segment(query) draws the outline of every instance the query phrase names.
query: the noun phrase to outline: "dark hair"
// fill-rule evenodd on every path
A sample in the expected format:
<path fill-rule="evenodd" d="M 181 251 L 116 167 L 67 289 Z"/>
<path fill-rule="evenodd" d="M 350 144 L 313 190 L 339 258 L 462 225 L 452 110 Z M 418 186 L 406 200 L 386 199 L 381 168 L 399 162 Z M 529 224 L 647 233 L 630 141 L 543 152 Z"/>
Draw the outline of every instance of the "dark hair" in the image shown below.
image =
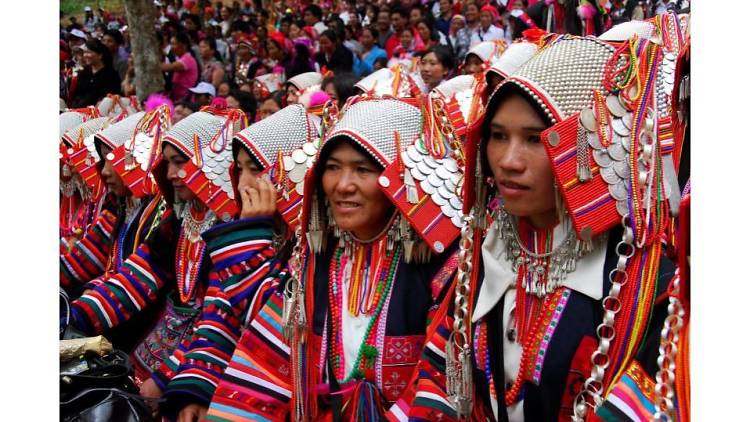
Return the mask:
<path fill-rule="evenodd" d="M 97 39 L 90 39 L 85 42 L 86 48 L 101 55 L 102 57 L 102 61 L 105 67 L 112 67 L 113 60 L 112 56 L 110 52 L 102 42 Z"/>
<path fill-rule="evenodd" d="M 201 24 L 200 17 L 194 14 L 184 14 L 182 18 L 184 20 L 190 20 L 196 25 L 197 29 L 201 29 L 202 25 Z"/>
<path fill-rule="evenodd" d="M 333 76 L 326 77 L 321 83 L 321 90 L 330 83 L 333 83 L 337 98 L 338 107 L 342 107 L 343 105 L 349 97 L 356 95 L 354 84 L 355 86 L 359 79 L 352 72 L 344 72 Z"/>
<path fill-rule="evenodd" d="M 192 44 L 189 36 L 186 32 L 182 31 L 184 32 L 179 32 L 173 35 L 176 41 L 184 45 L 189 52 L 191 49 Z"/>
<path fill-rule="evenodd" d="M 379 31 L 373 26 L 375 25 L 369 25 L 365 27 L 363 27 L 362 31 L 364 32 L 365 30 L 370 32 L 372 36 L 375 40 L 376 45 L 377 44 L 379 39 Z"/>
<path fill-rule="evenodd" d="M 198 105 L 190 101 L 177 101 L 179 102 L 175 103 L 175 109 L 177 106 L 181 106 L 189 109 L 193 112 L 197 112 L 199 110 Z"/>
<path fill-rule="evenodd" d="M 324 36 L 328 38 L 330 40 L 335 44 L 337 45 L 339 41 L 339 39 L 338 35 L 335 31 L 331 29 L 327 29 L 320 34 L 319 38 L 321 38 Z"/>
<path fill-rule="evenodd" d="M 117 30 L 106 30 L 103 35 L 106 35 L 111 37 L 115 42 L 118 46 L 120 46 L 124 44 L 124 38 L 121 32 Z"/>
<path fill-rule="evenodd" d="M 327 23 L 328 29 L 336 32 L 338 39 L 343 40 L 345 37 L 345 26 L 342 19 L 337 16 L 333 16 Z"/>
<path fill-rule="evenodd" d="M 449 72 L 453 70 L 455 62 L 453 54 L 450 48 L 446 46 L 442 45 L 434 45 L 425 51 L 420 57 L 424 57 L 430 53 L 434 53 L 439 62 L 446 68 Z"/>
<path fill-rule="evenodd" d="M 239 103 L 240 109 L 245 112 L 247 116 L 249 121 L 254 122 L 257 108 L 257 102 L 254 96 L 250 93 L 238 89 L 234 89 L 230 91 L 229 95 L 235 98 Z"/>
<path fill-rule="evenodd" d="M 407 12 L 403 8 L 399 7 L 396 7 L 391 10 L 390 9 L 389 15 L 391 16 L 394 14 L 398 14 L 400 15 L 407 20 L 409 19 L 409 16 Z"/>
<path fill-rule="evenodd" d="M 376 59 L 373 65 L 379 65 L 385 68 L 388 66 L 388 58 L 386 57 L 381 57 L 377 59 Z"/>
<path fill-rule="evenodd" d="M 271 93 L 267 97 L 262 100 L 264 102 L 270 100 L 274 101 L 278 106 L 279 108 L 283 108 L 284 99 L 285 95 L 286 94 L 284 90 L 277 90 Z"/>
<path fill-rule="evenodd" d="M 230 25 L 229 33 L 233 32 L 238 31 L 245 33 L 247 33 L 251 32 L 250 30 L 250 26 L 247 22 L 240 20 L 234 20 Z"/>
<path fill-rule="evenodd" d="M 322 19 L 322 10 L 318 5 L 312 4 L 305 8 L 304 12 L 308 12 L 308 11 L 315 17 L 319 20 Z"/>
<path fill-rule="evenodd" d="M 221 56 L 217 50 L 216 39 L 212 36 L 209 35 L 202 39 L 201 42 L 205 42 L 209 47 L 211 49 L 214 51 L 214 58 L 219 61 L 223 61 L 222 60 Z"/>

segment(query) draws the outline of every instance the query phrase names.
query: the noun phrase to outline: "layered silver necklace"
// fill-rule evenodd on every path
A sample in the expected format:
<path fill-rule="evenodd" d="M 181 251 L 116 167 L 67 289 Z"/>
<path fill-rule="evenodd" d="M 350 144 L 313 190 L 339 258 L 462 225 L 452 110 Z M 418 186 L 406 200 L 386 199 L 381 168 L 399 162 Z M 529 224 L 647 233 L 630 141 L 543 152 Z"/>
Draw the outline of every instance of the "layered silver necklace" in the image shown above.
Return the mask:
<path fill-rule="evenodd" d="M 201 239 L 201 234 L 212 226 L 217 220 L 216 216 L 212 210 L 208 209 L 204 218 L 199 221 L 194 218 L 191 211 L 193 207 L 193 203 L 191 202 L 185 206 L 183 206 L 179 215 L 182 220 L 182 225 L 188 238 L 191 243 L 194 243 Z"/>
<path fill-rule="evenodd" d="M 496 213 L 495 224 L 504 242 L 506 260 L 512 263 L 513 272 L 517 274 L 522 265 L 527 268 L 527 277 L 523 278 L 522 286 L 528 294 L 532 294 L 541 298 L 554 291 L 564 282 L 568 274 L 575 270 L 579 259 L 593 250 L 593 246 L 575 237 L 575 232 L 572 228 L 568 229 L 564 239 L 558 246 L 549 252 L 537 253 L 528 249 L 519 238 L 517 224 L 514 218 L 501 207 Z"/>

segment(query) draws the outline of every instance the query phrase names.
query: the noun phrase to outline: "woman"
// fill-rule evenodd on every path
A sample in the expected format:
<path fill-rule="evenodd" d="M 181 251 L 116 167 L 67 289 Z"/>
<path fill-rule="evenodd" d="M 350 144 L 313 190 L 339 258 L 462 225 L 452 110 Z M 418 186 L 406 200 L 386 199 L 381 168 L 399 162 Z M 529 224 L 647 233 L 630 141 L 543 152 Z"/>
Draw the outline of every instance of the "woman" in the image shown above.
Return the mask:
<path fill-rule="evenodd" d="M 120 272 L 126 259 L 154 234 L 166 209 L 166 204 L 156 188 L 151 182 L 145 169 L 151 163 L 151 148 L 154 136 L 170 128 L 169 109 L 165 106 L 148 113 L 138 112 L 98 132 L 86 148 L 99 157 L 97 169 L 112 198 L 96 217 L 88 231 L 65 253 L 60 255 L 60 283 L 71 298 L 76 298 L 84 291 L 92 289 L 113 274 Z M 159 309 L 152 308 L 107 333 L 107 338 L 119 349 L 130 352 L 142 334 L 143 326 L 154 320 Z"/>
<path fill-rule="evenodd" d="M 94 105 L 108 94 L 120 94 L 120 78 L 113 67 L 111 54 L 105 45 L 98 40 L 93 39 L 86 42 L 83 47 L 83 57 L 85 68 L 77 75 L 75 92 L 71 101 L 71 107 L 77 108 Z"/>
<path fill-rule="evenodd" d="M 490 41 L 482 42 L 473 46 L 466 55 L 465 59 L 463 63 L 464 73 L 472 75 L 485 72 L 489 67 L 491 62 L 500 57 L 508 46 L 504 40 L 498 40 L 496 41 Z"/>
<path fill-rule="evenodd" d="M 232 75 L 235 86 L 240 87 L 249 83 L 255 76 L 262 63 L 255 54 L 255 49 L 250 40 L 246 37 L 242 36 L 238 41 L 236 53 L 236 60 L 233 64 Z"/>
<path fill-rule="evenodd" d="M 479 16 L 480 16 L 478 3 L 473 2 L 469 2 L 464 8 L 464 14 L 466 18 L 466 28 L 472 35 L 479 27 L 480 23 Z"/>
<path fill-rule="evenodd" d="M 473 304 L 472 312 L 465 305 L 447 312 L 423 354 L 416 397 L 407 413 L 416 420 L 442 417 L 444 421 L 470 417 L 493 420 L 584 420 L 591 411 L 603 418 L 601 405 L 621 373 L 632 365 L 650 330 L 660 330 L 666 304 L 659 299 L 674 270 L 662 253 L 662 239 L 673 201 L 662 193 L 665 185 L 677 185 L 668 165 L 659 165 L 672 159 L 669 145 L 670 125 L 657 137 L 653 117 L 667 111 L 669 105 L 655 103 L 658 87 L 636 85 L 650 77 L 669 78 L 669 73 L 653 57 L 661 48 L 649 40 L 633 38 L 637 53 L 631 56 L 621 44 L 609 44 L 595 38 L 558 35 L 547 38 L 537 54 L 499 86 L 490 99 L 480 133 L 476 152 L 468 151 L 467 174 L 477 174 L 464 183 L 468 224 L 463 229 L 462 249 L 472 269 L 457 281 L 459 288 L 450 303 Z M 483 241 L 485 214 L 489 204 L 492 219 Z M 639 365 L 633 376 L 641 379 L 650 371 Z M 445 344 L 445 358 L 430 347 Z M 628 68 L 637 69 L 638 75 L 625 76 Z M 630 179 L 630 162 L 638 164 Z M 612 125 L 613 132 L 605 131 L 604 121 Z M 620 60 L 631 61 L 623 68 Z"/>
<path fill-rule="evenodd" d="M 328 94 L 329 98 L 335 102 L 340 110 L 350 97 L 355 95 L 355 84 L 357 80 L 356 76 L 351 73 L 345 73 L 335 76 L 325 77 L 321 83 L 321 90 L 327 94 Z"/>
<path fill-rule="evenodd" d="M 280 90 L 270 93 L 260 104 L 260 105 L 257 117 L 257 121 L 262 120 L 270 116 L 279 111 L 283 107 L 285 92 Z"/>
<path fill-rule="evenodd" d="M 216 48 L 216 40 L 211 37 L 207 37 L 199 42 L 200 55 L 202 60 L 201 75 L 201 81 L 211 83 L 217 90 L 219 86 L 224 80 L 225 76 L 225 71 Z"/>
<path fill-rule="evenodd" d="M 498 10 L 492 4 L 487 4 L 480 9 L 479 18 L 479 24 L 472 33 L 471 42 L 472 46 L 478 43 L 485 41 L 501 40 L 505 39 L 505 34 L 503 29 L 495 25 L 499 18 Z"/>
<path fill-rule="evenodd" d="M 253 95 L 239 90 L 232 90 L 226 98 L 227 107 L 242 110 L 245 114 L 250 122 L 254 122 L 256 117 L 257 101 Z"/>
<path fill-rule="evenodd" d="M 161 63 L 160 67 L 163 72 L 172 72 L 171 80 L 172 86 L 170 93 L 170 97 L 174 102 L 187 99 L 189 92 L 188 90 L 196 85 L 199 79 L 199 73 L 197 61 L 193 56 L 191 52 L 191 44 L 189 36 L 185 32 L 181 32 L 174 35 L 170 40 L 171 51 L 174 55 L 176 59 L 173 63 Z"/>
<path fill-rule="evenodd" d="M 296 104 L 304 93 L 318 89 L 322 80 L 322 75 L 317 72 L 306 72 L 308 73 L 301 74 L 287 80 L 285 85 L 286 97 L 285 95 L 286 104 Z"/>
<path fill-rule="evenodd" d="M 137 317 L 166 300 L 164 311 L 154 325 L 140 326 L 138 332 L 141 341 L 131 355 L 136 381 L 144 396 L 155 397 L 153 381 L 148 381 L 151 375 L 172 352 L 178 343 L 188 337 L 203 302 L 209 278 L 214 276 L 206 262 L 205 243 L 199 234 L 232 210 L 225 207 L 217 207 L 215 203 L 230 204 L 233 194 L 228 180 L 212 178 L 202 172 L 203 167 L 215 175 L 229 163 L 228 147 L 220 142 L 242 126 L 244 117 L 238 110 L 219 111 L 206 109 L 192 114 L 176 124 L 166 133 L 160 146 L 162 158 L 153 169 L 152 173 L 167 203 L 167 208 L 153 236 L 143 243 L 124 261 L 119 272 L 111 274 L 71 304 L 74 327 L 89 335 L 107 332 Z M 211 199 L 202 192 L 200 196 L 192 192 L 180 176 L 189 172 L 191 182 L 198 182 L 213 193 Z M 195 151 L 201 151 L 201 158 L 195 158 Z M 197 165 L 204 161 L 205 166 Z"/>
<path fill-rule="evenodd" d="M 284 164 L 275 162 L 279 156 L 289 157 L 303 152 L 303 145 L 309 153 L 318 135 L 320 118 L 306 112 L 302 105 L 291 105 L 273 116 L 238 133 L 231 142 L 234 159 L 232 178 L 233 189 L 240 194 L 236 198 L 239 211 L 237 220 L 215 226 L 201 235 L 207 242 L 207 249 L 219 278 L 211 280 L 197 328 L 190 341 L 183 344 L 155 375 L 155 379 L 164 392 L 166 414 L 179 414 L 178 421 L 192 415 L 205 415 L 215 388 L 238 341 L 244 325 L 257 311 L 253 305 L 254 298 L 268 288 L 270 282 L 281 270 L 279 260 L 269 267 L 253 263 L 271 259 L 274 253 L 288 254 L 291 245 L 284 247 L 285 242 L 294 239 L 291 231 L 286 229 L 287 222 L 296 219 L 299 199 L 294 183 L 300 171 L 286 173 L 292 183 L 284 183 L 278 175 Z M 260 177 L 260 173 L 276 175 L 275 185 L 282 186 L 283 192 L 279 192 L 279 215 L 277 211 L 276 191 L 272 182 Z M 296 195 L 297 206 L 290 206 L 296 200 L 285 201 L 283 196 Z M 248 266 L 257 266 L 250 274 L 244 270 Z M 301 170 L 307 169 L 303 162 Z M 234 245 L 237 249 L 226 249 Z"/>
<path fill-rule="evenodd" d="M 375 61 L 381 58 L 387 58 L 387 55 L 384 49 L 380 48 L 376 43 L 378 39 L 379 35 L 378 31 L 372 26 L 363 27 L 359 40 L 363 48 L 362 52 L 360 55 L 360 62 L 359 75 L 363 77 L 373 72 L 374 65 Z"/>
<path fill-rule="evenodd" d="M 61 253 L 69 250 L 70 245 L 78 239 L 87 229 L 93 220 L 95 213 L 94 209 L 97 202 L 92 192 L 81 176 L 76 170 L 71 157 L 83 145 L 83 139 L 91 135 L 102 128 L 106 122 L 107 118 L 96 118 L 100 113 L 93 107 L 70 110 L 60 115 L 60 208 L 59 212 L 60 220 L 59 229 Z"/>
<path fill-rule="evenodd" d="M 391 60 L 394 63 L 405 60 L 408 60 L 415 56 L 424 46 L 419 35 L 415 33 L 416 31 L 406 26 L 400 33 L 400 43 L 393 51 Z"/>
<path fill-rule="evenodd" d="M 277 72 L 286 75 L 291 69 L 291 58 L 288 50 L 291 46 L 286 38 L 279 32 L 273 32 L 264 43 L 266 51 L 266 59 L 264 60 L 264 64 L 267 73 Z"/>
<path fill-rule="evenodd" d="M 421 58 L 420 63 L 420 74 L 424 82 L 430 90 L 436 87 L 442 81 L 447 78 L 454 66 L 454 60 L 449 47 L 437 45 L 427 50 Z"/>
<path fill-rule="evenodd" d="M 322 73 L 329 70 L 336 73 L 341 72 L 351 72 L 353 65 L 353 53 L 342 45 L 338 35 L 332 30 L 326 30 L 320 35 L 319 42 L 319 51 L 314 57 Z"/>
<path fill-rule="evenodd" d="M 279 277 L 265 303 L 249 323 L 219 384 L 208 412 L 208 418 L 229 419 L 296 420 L 336 418 L 375 420 L 401 396 L 403 382 L 412 376 L 414 351 L 422 343 L 434 300 L 442 294 L 451 266 L 440 269 L 451 248 L 440 245 L 437 249 L 446 253 L 431 257 L 429 250 L 438 243 L 425 243 L 414 233 L 410 215 L 401 213 L 383 187 L 397 188 L 401 185 L 396 157 L 399 137 L 409 144 L 419 138 L 422 130 L 420 109 L 416 104 L 394 99 L 362 99 L 344 108 L 341 119 L 328 131 L 318 156 L 305 179 L 305 203 L 298 240 L 288 264 L 290 273 Z M 417 234 L 430 238 L 424 231 Z"/>

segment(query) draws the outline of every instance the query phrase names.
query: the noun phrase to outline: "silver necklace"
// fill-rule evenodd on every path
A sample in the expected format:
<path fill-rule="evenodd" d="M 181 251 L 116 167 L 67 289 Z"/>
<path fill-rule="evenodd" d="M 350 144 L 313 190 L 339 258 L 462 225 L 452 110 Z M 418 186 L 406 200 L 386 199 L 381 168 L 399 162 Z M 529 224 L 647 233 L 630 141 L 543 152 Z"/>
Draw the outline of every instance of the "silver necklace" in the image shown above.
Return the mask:
<path fill-rule="evenodd" d="M 215 215 L 211 209 L 208 209 L 205 216 L 202 220 L 196 220 L 193 216 L 191 211 L 193 207 L 193 203 L 192 202 L 181 209 L 182 226 L 190 242 L 194 243 L 201 239 L 201 234 L 212 226 L 215 222 L 217 220 Z"/>
<path fill-rule="evenodd" d="M 539 253 L 530 250 L 520 241 L 516 221 L 502 208 L 496 212 L 495 224 L 500 231 L 500 235 L 504 242 L 506 259 L 512 263 L 513 272 L 517 274 L 521 267 L 525 266 L 527 270 L 527 275 L 521 283 L 527 294 L 533 294 L 540 298 L 544 297 L 549 293 L 554 292 L 564 281 L 569 273 L 574 271 L 580 258 L 591 252 L 592 246 L 576 238 L 573 229 L 568 230 L 562 243 L 549 252 Z"/>

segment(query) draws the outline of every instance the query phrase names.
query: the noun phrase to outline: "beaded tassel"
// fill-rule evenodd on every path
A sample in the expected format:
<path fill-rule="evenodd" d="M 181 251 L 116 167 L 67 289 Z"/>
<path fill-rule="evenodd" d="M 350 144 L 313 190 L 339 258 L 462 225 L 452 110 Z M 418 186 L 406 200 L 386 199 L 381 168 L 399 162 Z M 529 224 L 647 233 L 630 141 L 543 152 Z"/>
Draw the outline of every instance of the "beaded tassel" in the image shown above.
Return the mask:
<path fill-rule="evenodd" d="M 585 182 L 592 179 L 591 169 L 588 157 L 588 142 L 585 128 L 579 123 L 577 130 L 576 157 L 577 169 L 577 177 L 580 182 Z"/>
<path fill-rule="evenodd" d="M 414 245 L 413 232 L 409 223 L 407 219 L 403 216 L 399 216 L 399 232 L 404 252 L 404 258 L 406 263 L 412 262 L 412 256 L 414 249 Z"/>
<path fill-rule="evenodd" d="M 409 169 L 404 169 L 404 182 L 406 190 L 407 200 L 410 204 L 416 204 L 419 202 L 418 191 L 417 193 L 416 183 Z"/>

